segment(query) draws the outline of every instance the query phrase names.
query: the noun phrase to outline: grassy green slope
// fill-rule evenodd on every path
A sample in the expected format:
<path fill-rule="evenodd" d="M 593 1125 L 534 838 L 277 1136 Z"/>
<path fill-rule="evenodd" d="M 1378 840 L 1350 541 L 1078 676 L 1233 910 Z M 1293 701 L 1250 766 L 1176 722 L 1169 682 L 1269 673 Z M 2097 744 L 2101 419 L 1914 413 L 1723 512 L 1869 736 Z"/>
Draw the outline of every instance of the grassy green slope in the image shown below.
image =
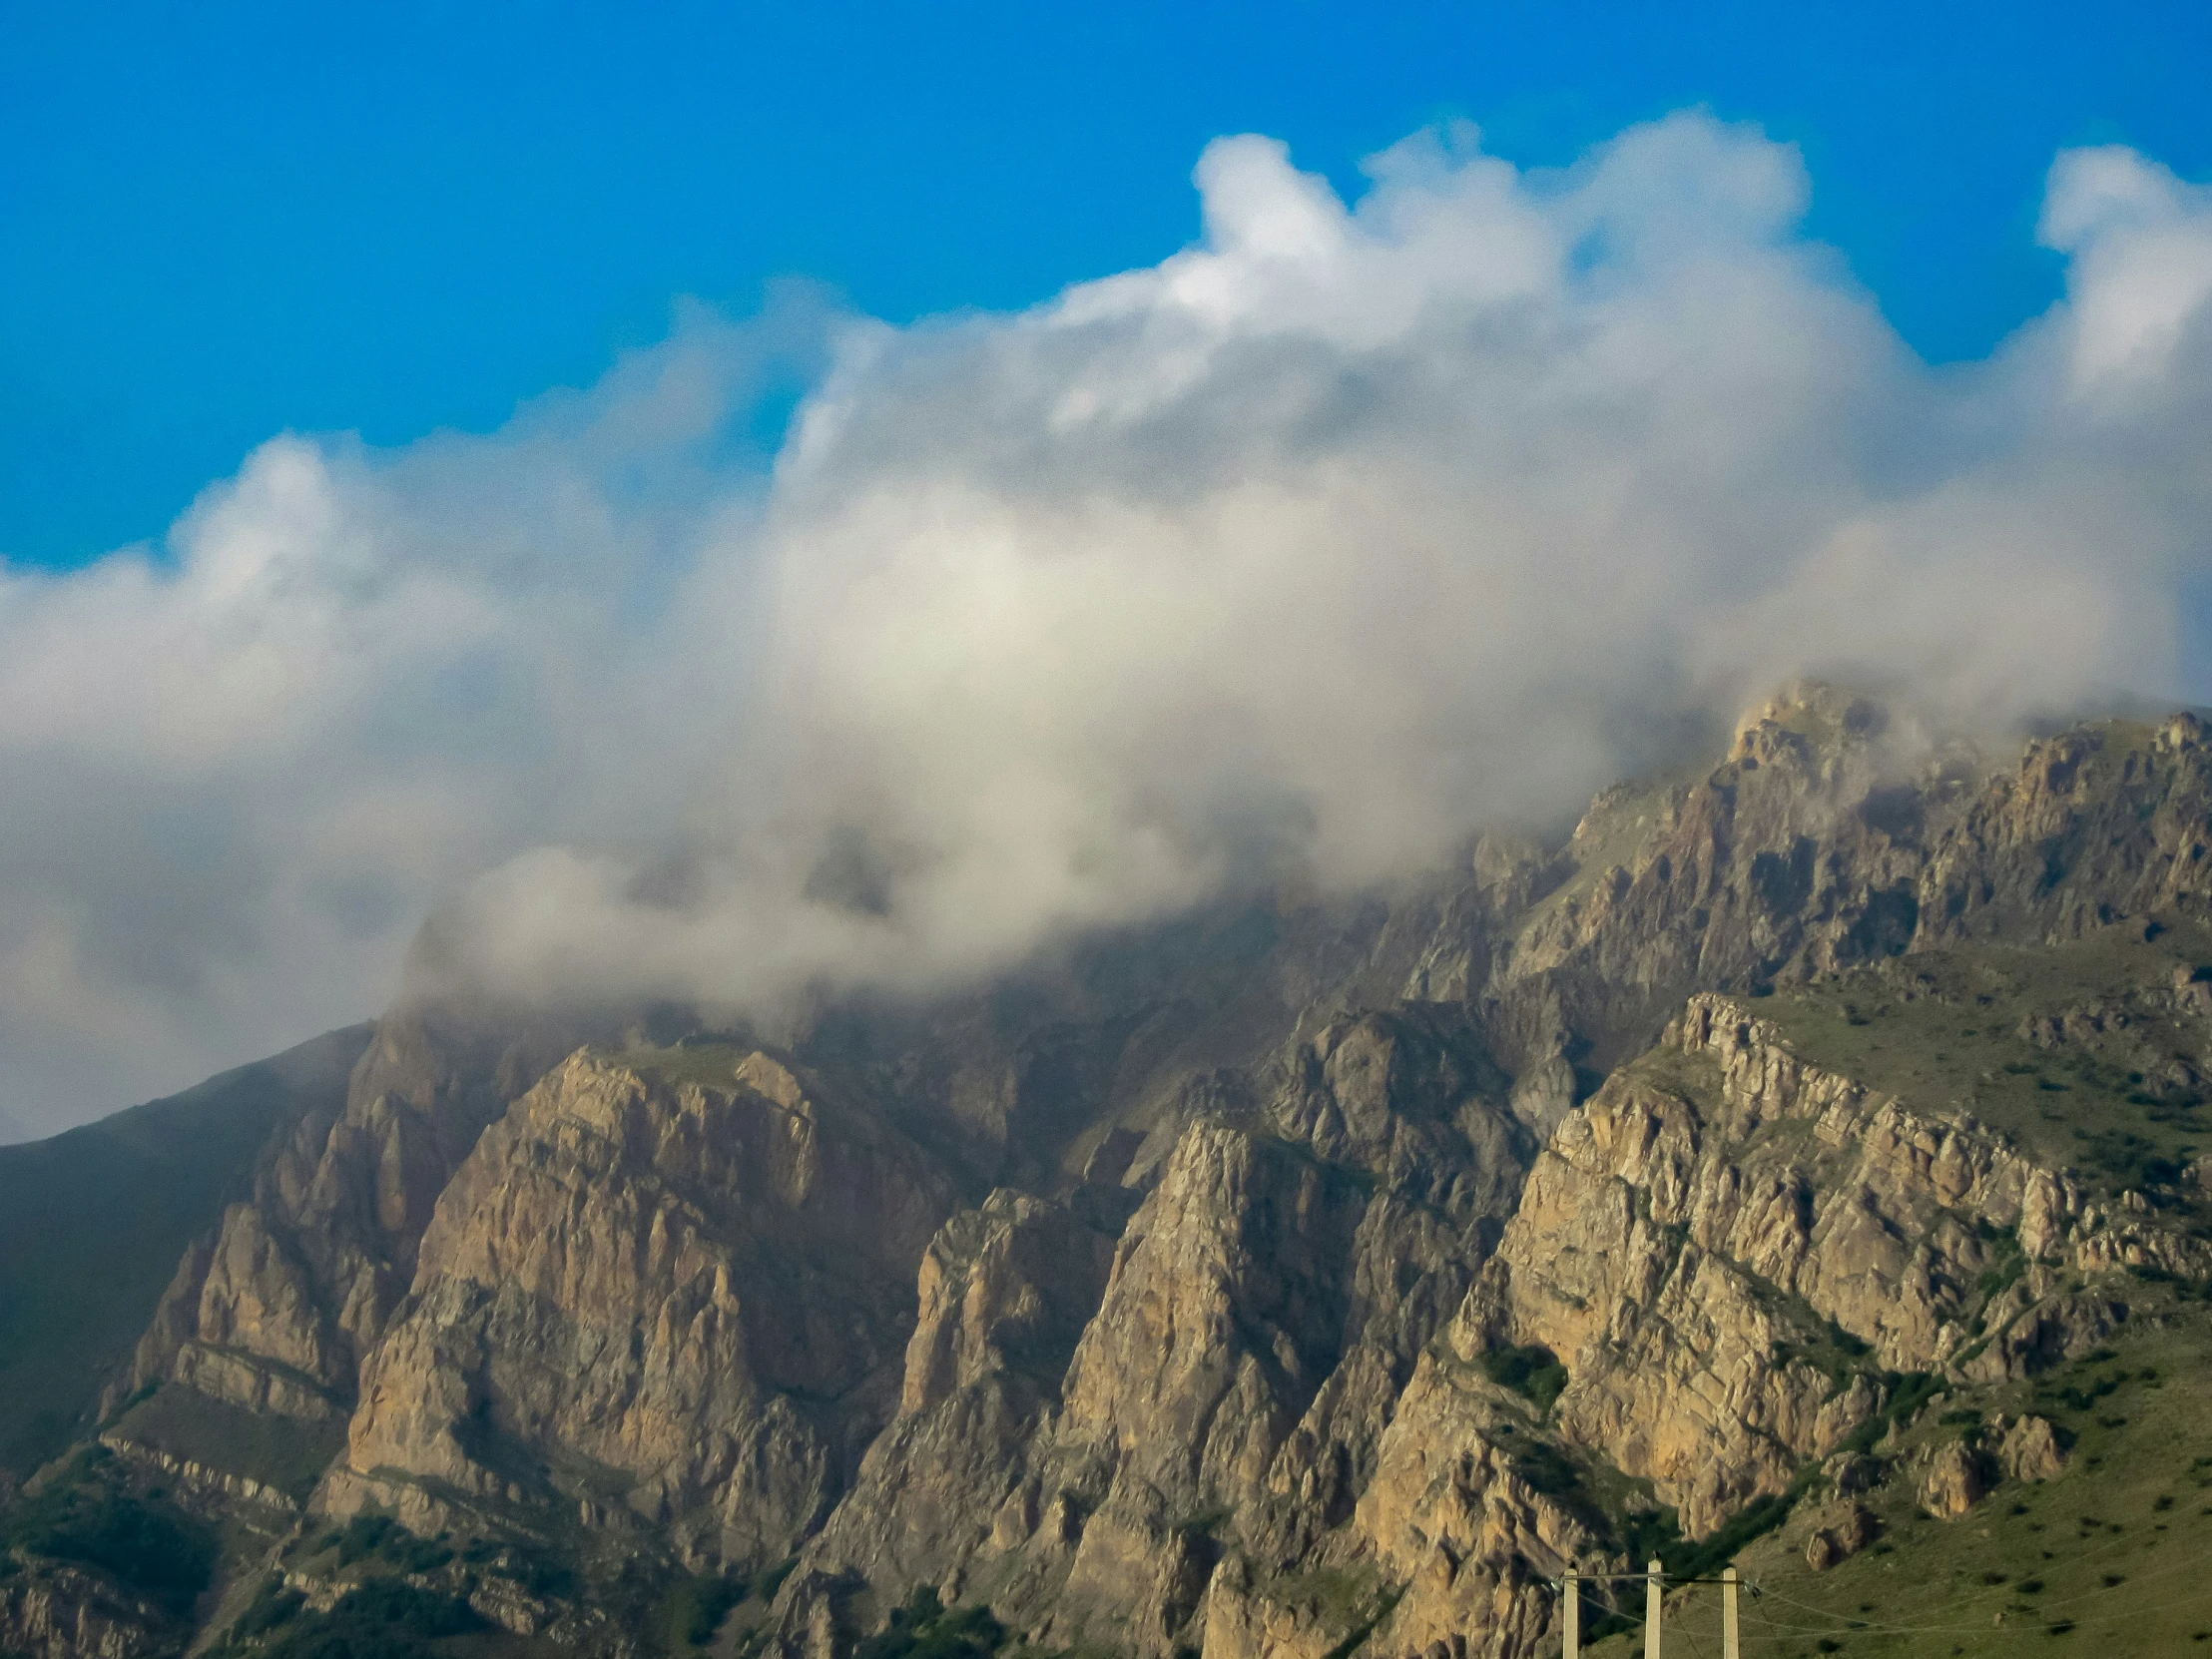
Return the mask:
<path fill-rule="evenodd" d="M 2157 1275 L 2111 1273 L 2096 1286 L 2131 1312 L 2106 1350 L 2025 1382 L 1948 1387 L 1880 1452 L 1890 1477 L 1862 1500 L 1881 1517 L 1882 1537 L 1872 1548 L 1822 1572 L 1805 1561 L 1806 1536 L 1831 1515 L 1827 1490 L 1815 1479 L 1785 1524 L 1741 1550 L 1739 1568 L 1766 1593 L 1742 1602 L 1745 1655 L 1861 1654 L 1916 1659 L 2097 1651 L 2101 1655 L 2212 1653 L 2212 1311 L 2205 1288 L 2164 1283 Z M 2212 1089 L 2205 1080 L 2212 926 L 2175 915 L 2043 946 L 1980 945 L 1917 953 L 1762 997 L 1753 1004 L 1808 1061 L 1865 1081 L 1936 1117 L 1964 1110 L 2012 1136 L 2036 1159 L 2067 1167 L 2104 1200 L 2129 1189 L 2203 1237 L 2212 1203 L 2191 1172 L 2212 1146 Z M 1920 1510 L 1918 1456 L 1945 1441 L 1978 1436 L 1983 1420 L 2027 1411 L 2050 1418 L 2074 1441 L 2068 1467 L 2046 1483 L 2005 1481 L 1960 1520 L 1939 1522 Z M 1719 1651 L 1718 1590 L 1698 1586 L 1669 1600 L 1667 1652 Z M 1606 1659 L 1642 1652 L 1640 1628 L 1591 1647 Z"/>
<path fill-rule="evenodd" d="M 2212 1652 L 2212 1316 L 2147 1292 L 2130 1330 L 2102 1352 L 2029 1382 L 1958 1390 L 1927 1410 L 1890 1456 L 1898 1474 L 1863 1500 L 1882 1518 L 1883 1536 L 1872 1548 L 1818 1573 L 1803 1558 L 1804 1538 L 1821 1516 L 1814 1504 L 1738 1556 L 1739 1570 L 1763 1592 L 1741 1602 L 1743 1649 L 1748 1656 L 1868 1655 L 1891 1659 L 1991 1659 L 2010 1654 L 2162 1655 Z M 1970 1415 L 2026 1410 L 2046 1415 L 2076 1436 L 2067 1468 L 2046 1482 L 2004 1481 L 1961 1519 L 1940 1522 L 1921 1512 L 1911 1465 L 1917 1448 L 1976 1432 Z M 1719 1651 L 1718 1590 L 1694 1586 L 1669 1599 L 1665 1647 L 1671 1653 Z M 1638 1629 L 1590 1648 L 1603 1659 L 1624 1659 L 1643 1650 Z"/>
<path fill-rule="evenodd" d="M 252 1478 L 302 1502 L 344 1443 L 343 1418 L 305 1420 L 273 1412 L 257 1412 L 205 1395 L 190 1387 L 168 1384 L 135 1401 L 108 1424 L 106 1430 L 139 1445 Z"/>
<path fill-rule="evenodd" d="M 2054 945 L 1984 945 L 1920 952 L 1760 998 L 1751 1006 L 1783 1028 L 1794 1051 L 1813 1063 L 1851 1076 L 1936 1116 L 1960 1109 L 2015 1137 L 2031 1157 L 2077 1170 L 2094 1190 L 2163 1189 L 2185 1205 L 2199 1195 L 2177 1188 L 2178 1167 L 2212 1148 L 2212 1092 L 2201 1079 L 2207 1020 L 2203 1004 L 2182 995 L 2181 980 L 2212 974 L 2212 925 L 2171 916 L 2160 922 L 2117 925 Z"/>
<path fill-rule="evenodd" d="M 84 1430 L 104 1382 L 129 1356 L 192 1238 L 215 1224 L 225 1203 L 245 1194 L 257 1156 L 273 1135 L 318 1105 L 337 1106 L 371 1029 L 365 1024 L 328 1034 L 279 1055 L 218 1076 L 179 1095 L 140 1106 L 42 1142 L 0 1148 L 0 1467 L 26 1472 L 59 1451 Z"/>

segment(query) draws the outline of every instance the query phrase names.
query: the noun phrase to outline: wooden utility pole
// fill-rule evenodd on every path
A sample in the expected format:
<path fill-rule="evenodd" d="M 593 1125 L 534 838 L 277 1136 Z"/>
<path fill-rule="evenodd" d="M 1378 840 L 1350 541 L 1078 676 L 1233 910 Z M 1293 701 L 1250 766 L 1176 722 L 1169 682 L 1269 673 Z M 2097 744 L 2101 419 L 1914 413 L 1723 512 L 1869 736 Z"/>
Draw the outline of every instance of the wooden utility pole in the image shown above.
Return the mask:
<path fill-rule="evenodd" d="M 1572 1565 L 1566 1568 L 1563 1583 L 1563 1659 L 1579 1659 L 1580 1650 L 1579 1637 L 1579 1575 Z"/>
<path fill-rule="evenodd" d="M 1738 1594 L 1738 1572 L 1731 1564 L 1724 1570 L 1722 1587 L 1723 1605 L 1723 1659 L 1739 1659 Z"/>
<path fill-rule="evenodd" d="M 1655 1557 L 1647 1562 L 1646 1577 L 1647 1587 L 1645 1637 L 1645 1659 L 1661 1659 L 1661 1623 L 1663 1568 L 1660 1560 Z"/>

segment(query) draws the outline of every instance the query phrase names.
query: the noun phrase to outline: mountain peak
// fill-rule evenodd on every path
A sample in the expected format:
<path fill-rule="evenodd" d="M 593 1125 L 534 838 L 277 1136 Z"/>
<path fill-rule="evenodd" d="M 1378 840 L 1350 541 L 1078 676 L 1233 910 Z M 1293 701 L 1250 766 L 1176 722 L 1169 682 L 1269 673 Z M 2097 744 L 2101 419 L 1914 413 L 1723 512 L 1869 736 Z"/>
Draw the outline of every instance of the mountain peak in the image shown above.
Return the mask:
<path fill-rule="evenodd" d="M 2153 1425 L 2212 1357 L 2211 1057 L 2200 993 L 2212 975 L 2212 748 L 2196 715 L 2076 728 L 2027 744 L 2012 768 L 1931 766 L 1918 727 L 1867 693 L 1801 680 L 1746 713 L 1720 766 L 1607 790 L 1563 841 L 1479 840 L 1459 868 L 1351 897 L 1287 893 L 1097 938 L 1041 970 L 901 1004 L 830 994 L 772 1049 L 681 1007 L 575 1016 L 410 998 L 382 1021 L 343 1098 L 301 1105 L 144 1283 L 170 1282 L 96 1441 L 46 1471 L 4 1520 L 25 1567 L 0 1581 L 0 1648 L 75 1659 L 39 1632 L 103 1617 L 111 1659 L 360 1641 L 391 1596 L 423 1631 L 488 1623 L 598 1659 L 629 1659 L 644 1629 L 728 1659 L 878 1659 L 1003 1645 L 1171 1656 L 1530 1659 L 1557 1646 L 1556 1574 L 1624 1572 L 1656 1552 L 1677 1577 L 1744 1558 L 1809 1606 L 1867 1579 L 1891 1532 L 1971 1514 L 2008 1529 L 1989 1492 L 2134 1515 Z M 130 1512 L 144 1534 L 203 1539 L 228 1588 L 196 1608 L 61 1530 L 57 1516 Z M 2008 1449 L 2029 1419 L 2103 1449 L 2024 1460 Z M 2153 1362 L 2176 1379 L 2164 1401 L 2104 1411 L 2097 1389 L 2142 1386 Z M 2212 1547 L 2207 1518 L 2161 1508 L 2175 1552 Z"/>

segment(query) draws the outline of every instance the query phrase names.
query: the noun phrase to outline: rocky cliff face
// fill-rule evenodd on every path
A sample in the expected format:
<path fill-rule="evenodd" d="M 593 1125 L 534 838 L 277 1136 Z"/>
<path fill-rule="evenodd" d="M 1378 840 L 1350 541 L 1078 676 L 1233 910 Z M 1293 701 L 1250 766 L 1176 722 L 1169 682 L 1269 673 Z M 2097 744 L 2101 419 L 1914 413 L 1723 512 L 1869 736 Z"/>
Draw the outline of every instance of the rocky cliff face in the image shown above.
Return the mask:
<path fill-rule="evenodd" d="M 579 1022 L 404 1005 L 385 1018 L 354 1068 L 342 1113 L 311 1112 L 265 1160 L 251 1201 L 231 1206 L 215 1240 L 188 1253 L 137 1356 L 132 1382 L 140 1385 L 166 1377 L 225 1400 L 301 1417 L 341 1416 L 354 1399 L 359 1363 L 379 1338 L 413 1271 L 416 1248 L 440 1194 L 483 1130 L 527 1085 L 581 1039 Z"/>
<path fill-rule="evenodd" d="M 2092 1347 L 2114 1320 L 2099 1300 L 2058 1293 L 2061 1268 L 2091 1271 L 2116 1259 L 2159 1262 L 2197 1279 L 2212 1265 L 2203 1245 L 2175 1228 L 2109 1220 L 2066 1173 L 2037 1165 L 1970 1120 L 1943 1122 L 1799 1059 L 1776 1028 L 1730 998 L 1698 995 L 1654 1055 L 1618 1073 L 1551 1138 L 1469 1314 L 1488 1341 L 1538 1345 L 1561 1358 L 1569 1375 L 1555 1417 L 1562 1436 L 1651 1481 L 1695 1538 L 1753 1499 L 1785 1491 L 1807 1461 L 1826 1455 L 1882 1403 L 1878 1372 L 2021 1375 L 2036 1361 Z"/>
<path fill-rule="evenodd" d="M 158 1604 L 122 1588 L 104 1576 L 73 1565 L 54 1564 L 34 1573 L 20 1572 L 0 1579 L 0 1639 L 10 1651 L 44 1659 L 146 1659 L 175 1643 L 175 1623 Z"/>
<path fill-rule="evenodd" d="M 782 1560 L 826 1517 L 888 1408 L 892 1368 L 911 1327 L 912 1266 L 951 1200 L 946 1183 L 914 1145 L 764 1053 L 707 1046 L 612 1059 L 581 1050 L 537 1084 L 476 1145 L 444 1188 L 420 1241 L 413 1284 L 363 1368 L 344 1461 L 323 1488 L 323 1505 L 340 1514 L 383 1503 L 425 1532 L 533 1501 L 572 1504 L 589 1525 L 611 1506 L 672 1529 L 686 1549 L 752 1568 Z"/>
<path fill-rule="evenodd" d="M 2211 1060 L 2192 949 L 2212 898 L 2212 747 L 2193 718 L 2061 733 L 1993 770 L 1962 750 L 1911 749 L 1870 701 L 1802 687 L 1748 718 L 1717 767 L 1608 793 L 1558 846 L 1480 842 L 1462 868 L 1394 893 L 1312 906 L 1272 899 L 1077 948 L 1008 982 L 931 1007 L 827 1006 L 774 1044 L 674 1017 L 552 1021 L 410 1009 L 385 1020 L 339 1115 L 311 1118 L 267 1158 L 255 1195 L 188 1256 L 138 1358 L 138 1382 L 345 1432 L 293 1541 L 237 1571 L 292 1575 L 315 1529 L 360 1515 L 557 1561 L 523 1621 L 589 1648 L 650 1647 L 650 1621 L 561 1612 L 646 1594 L 681 1570 L 772 1583 L 722 1643 L 837 1659 L 919 1589 L 992 1614 L 1036 1644 L 1165 1656 L 1530 1655 L 1556 1639 L 1550 1577 L 1713 1541 L 1829 1490 L 1828 1549 L 1846 1555 L 1874 1538 L 1844 1486 L 1934 1388 L 1998 1387 L 2093 1349 L 2129 1318 L 2127 1284 L 2200 1284 L 2211 1269 L 2194 1169 L 2175 1149 Z M 1997 1047 L 1972 1100 L 1895 1058 L 1892 1005 Z M 2094 1096 L 2137 1126 L 2075 1168 L 2050 1125 Z M 2025 969 L 2072 942 L 2070 998 L 2052 1006 Z M 2074 1081 L 2030 1076 L 2049 1054 L 2075 1055 Z"/>

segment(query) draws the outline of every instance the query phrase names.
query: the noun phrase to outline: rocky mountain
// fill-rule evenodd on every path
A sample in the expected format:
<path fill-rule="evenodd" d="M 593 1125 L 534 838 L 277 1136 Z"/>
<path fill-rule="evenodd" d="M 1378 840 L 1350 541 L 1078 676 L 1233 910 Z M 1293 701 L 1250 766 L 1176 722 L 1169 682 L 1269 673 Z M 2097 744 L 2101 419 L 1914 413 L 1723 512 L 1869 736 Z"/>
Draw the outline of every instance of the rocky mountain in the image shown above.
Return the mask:
<path fill-rule="evenodd" d="M 2059 730 L 2006 757 L 1907 740 L 1877 702 L 1808 684 L 1750 715 L 1717 762 L 1606 792 L 1557 843 L 1482 838 L 1454 868 L 1352 898 L 1252 894 L 1171 923 L 1070 942 L 998 982 L 919 1006 L 846 996 L 772 1032 L 666 1008 L 569 1013 L 413 1000 L 378 1021 L 340 1098 L 300 1088 L 220 1212 L 167 1250 L 134 1354 L 84 1350 L 72 1386 L 106 1397 L 76 1449 L 19 1460 L 0 1576 L 0 1652 L 133 1659 L 193 1651 L 714 1653 L 722 1659 L 899 1659 L 1020 1648 L 1150 1659 L 1459 1659 L 1555 1651 L 1561 1572 L 1628 1573 L 1656 1554 L 1679 1581 L 1736 1560 L 1796 1609 L 1781 1625 L 1924 1650 L 1837 1590 L 1895 1567 L 1892 1541 L 1917 1527 L 1988 1544 L 1998 1616 L 2052 1627 L 2107 1616 L 2091 1576 L 2072 1615 L 2039 1612 L 2070 1584 L 2035 1502 L 2143 1507 L 2143 1536 L 2179 1552 L 2212 1521 L 2125 1466 L 2212 1432 L 2164 1382 L 2212 1355 L 2212 736 L 2194 715 Z M 1637 1615 L 1597 1584 L 1583 1629 Z M 2147 1371 L 2161 1410 L 2109 1409 Z M 8 1295 L 67 1270 L 6 1261 Z"/>
<path fill-rule="evenodd" d="M 124 1370 L 184 1252 L 220 1221 L 228 1204 L 250 1195 L 257 1163 L 274 1136 L 288 1132 L 302 1117 L 342 1106 L 350 1072 L 372 1034 L 366 1026 L 329 1034 L 275 1058 L 226 1073 L 178 1096 L 141 1106 L 42 1142 L 0 1147 L 0 1475 L 28 1473 L 95 1426 L 103 1386 Z"/>

